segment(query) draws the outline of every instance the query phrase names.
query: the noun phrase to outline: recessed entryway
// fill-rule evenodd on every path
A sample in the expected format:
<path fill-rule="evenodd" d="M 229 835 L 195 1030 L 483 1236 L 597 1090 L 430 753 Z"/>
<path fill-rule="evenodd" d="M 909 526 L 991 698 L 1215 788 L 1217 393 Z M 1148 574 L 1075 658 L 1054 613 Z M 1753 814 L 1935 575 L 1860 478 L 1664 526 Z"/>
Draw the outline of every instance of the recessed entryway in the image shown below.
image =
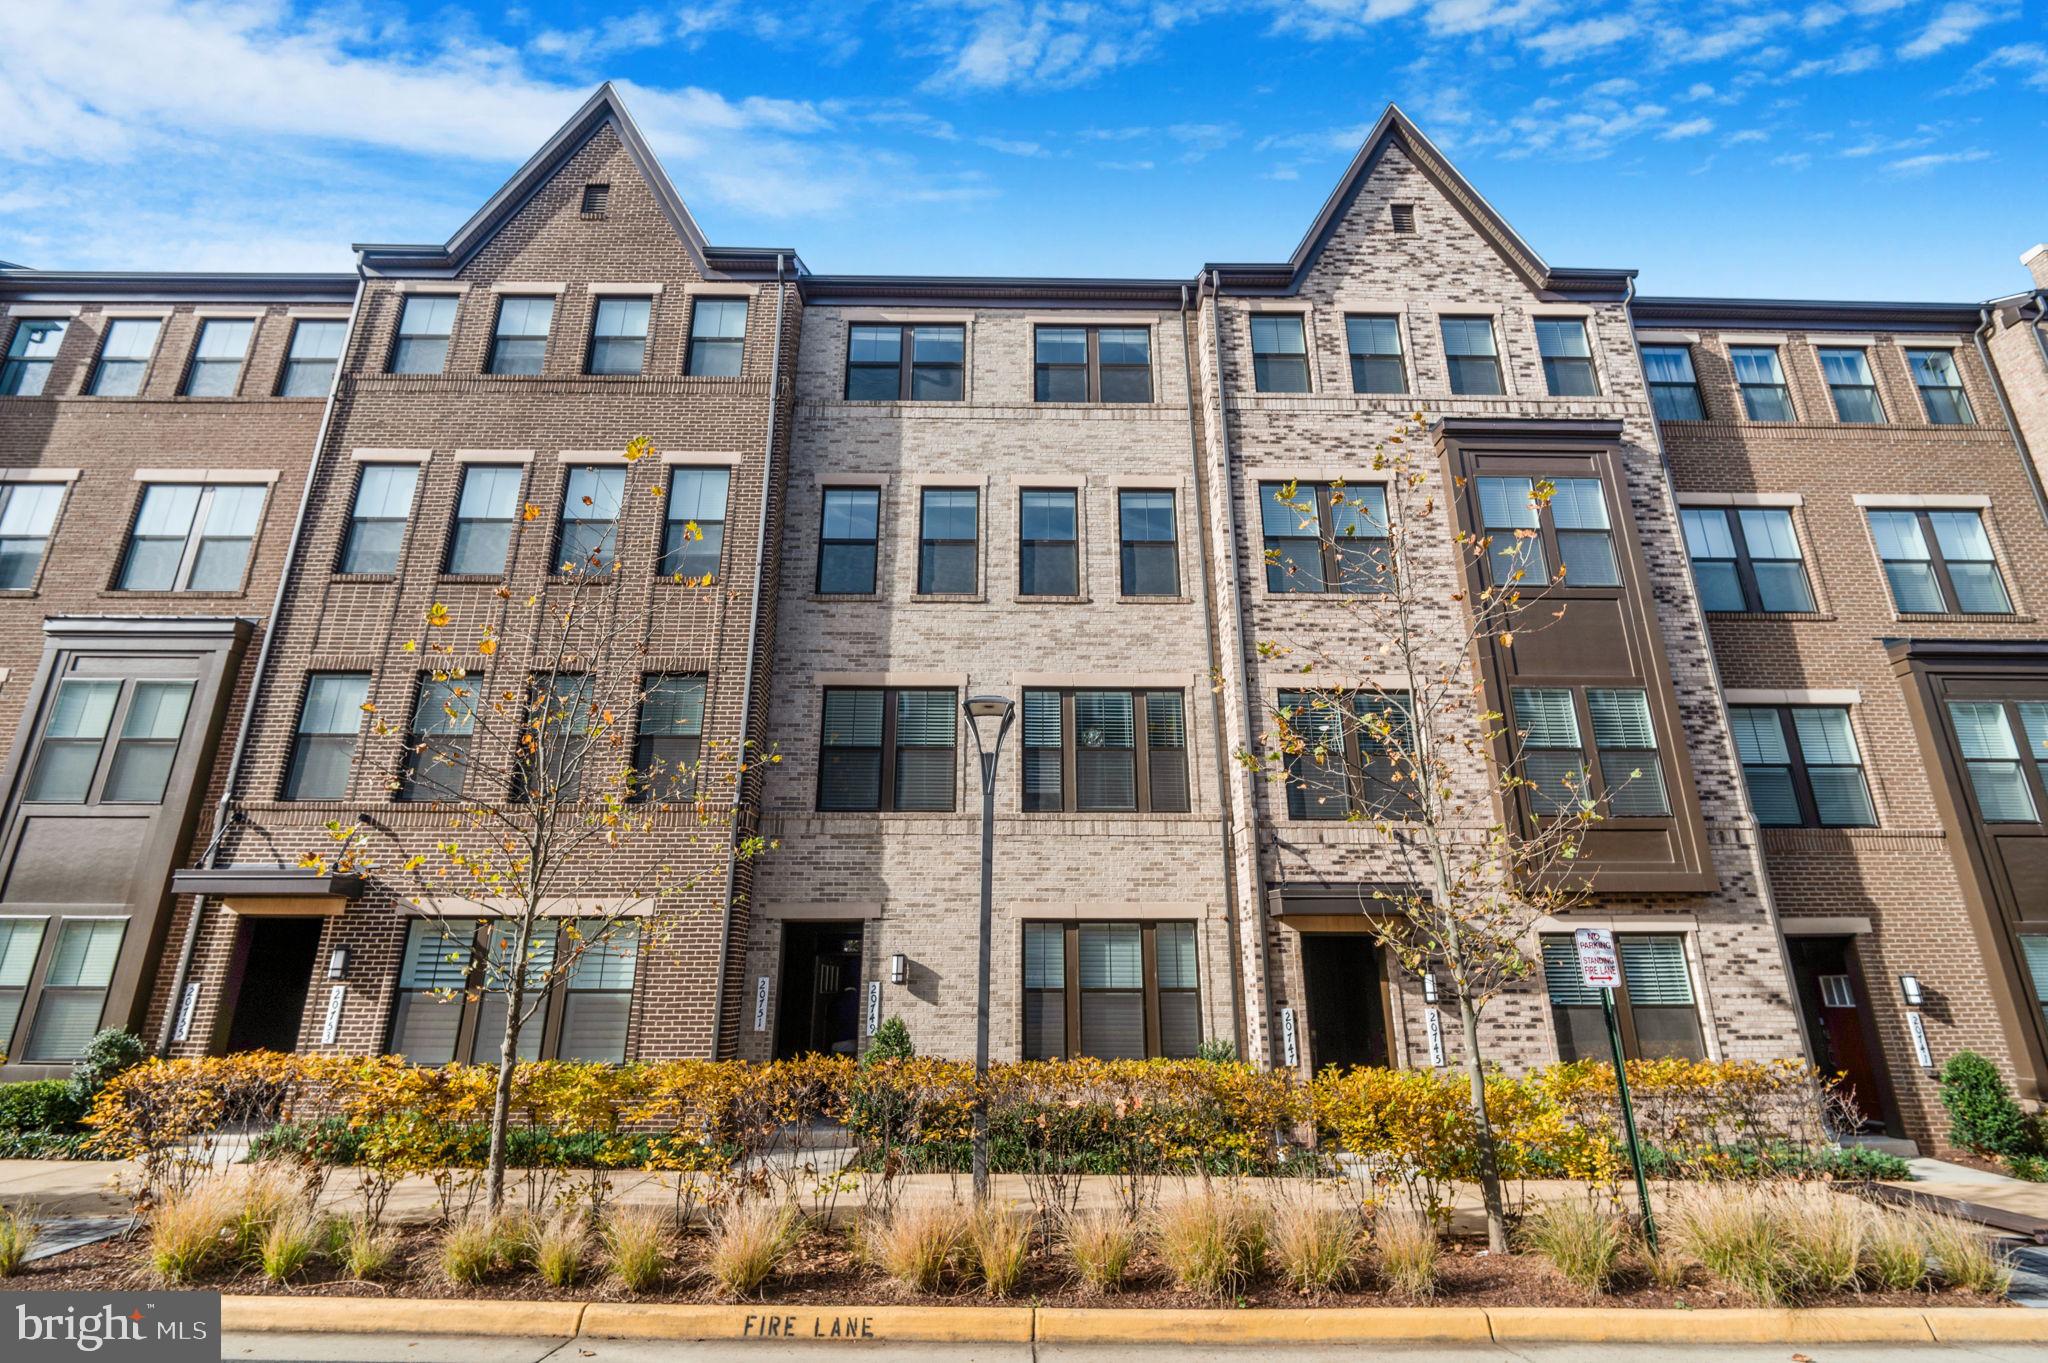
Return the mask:
<path fill-rule="evenodd" d="M 778 1060 L 811 1053 L 852 1055 L 857 1052 L 861 972 L 862 928 L 860 924 L 790 922 L 784 924 L 775 1054 Z"/>
<path fill-rule="evenodd" d="M 236 950 L 236 967 L 231 976 L 240 978 L 233 991 L 226 1051 L 274 1050 L 288 1052 L 296 1049 L 324 918 L 261 917 L 240 919 Z"/>
<path fill-rule="evenodd" d="M 1378 945 L 1366 932 L 1303 933 L 1300 939 L 1307 1014 L 1308 1052 L 1314 1071 L 1335 1067 L 1388 1065 L 1389 1053 L 1384 974 Z"/>
<path fill-rule="evenodd" d="M 1855 938 L 1845 936 L 1796 936 L 1786 939 L 1799 1005 L 1803 1014 L 1815 1065 L 1826 1072 L 1844 1074 L 1844 1090 L 1862 1118 L 1865 1131 L 1898 1134 L 1896 1114 L 1862 974 L 1854 951 Z"/>

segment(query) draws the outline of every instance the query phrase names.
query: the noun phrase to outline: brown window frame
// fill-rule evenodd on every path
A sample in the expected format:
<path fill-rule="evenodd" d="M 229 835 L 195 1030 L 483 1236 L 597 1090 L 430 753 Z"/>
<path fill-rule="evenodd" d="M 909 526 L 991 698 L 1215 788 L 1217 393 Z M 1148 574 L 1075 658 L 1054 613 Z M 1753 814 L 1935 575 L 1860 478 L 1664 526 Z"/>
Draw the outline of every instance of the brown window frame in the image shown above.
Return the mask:
<path fill-rule="evenodd" d="M 1200 974 L 1201 946 L 1200 923 L 1194 920 L 1140 921 L 1104 919 L 1097 920 L 1048 922 L 1027 920 L 1019 929 L 1019 984 L 1020 1056 L 1026 1059 L 1064 1059 L 1089 1055 L 1082 1045 L 1083 993 L 1127 991 L 1087 991 L 1081 986 L 1080 935 L 1085 927 L 1139 927 L 1141 936 L 1141 981 L 1145 1059 L 1190 1058 L 1199 1051 L 1203 1026 Z M 1158 971 L 1157 930 L 1162 927 L 1188 928 L 1193 934 L 1196 957 L 1196 984 L 1191 988 L 1161 989 Z M 1064 1043 L 1059 1056 L 1030 1055 L 1023 1025 L 1033 994 L 1060 993 Z M 1163 993 L 1190 994 L 1195 998 L 1196 1044 L 1187 1057 L 1164 1055 L 1160 1000 Z M 1058 990 L 1030 987 L 1024 963 L 1027 942 L 1033 929 L 1061 931 L 1062 985 Z"/>
<path fill-rule="evenodd" d="M 956 812 L 959 805 L 960 757 L 959 690 L 955 687 L 830 686 L 823 688 L 820 707 L 820 744 L 815 808 L 822 813 Z M 943 810 L 899 809 L 896 782 L 898 762 L 898 696 L 905 693 L 945 693 L 949 698 L 954 719 L 953 744 L 947 749 L 952 755 L 951 801 Z M 827 744 L 823 728 L 829 695 L 840 693 L 879 693 L 882 698 L 876 802 L 873 806 L 824 805 L 826 756 L 833 751 L 869 751 L 869 745 Z M 934 751 L 939 745 L 916 745 Z"/>
<path fill-rule="evenodd" d="M 1081 521 L 1082 515 L 1080 489 L 1076 487 L 1020 486 L 1018 490 L 1018 579 L 1017 594 L 1021 597 L 1044 600 L 1069 600 L 1082 595 Z M 1066 497 L 1072 524 L 1072 536 L 1066 539 L 1034 538 L 1026 534 L 1026 500 L 1035 496 Z M 1028 551 L 1033 557 L 1047 549 L 1067 549 L 1071 583 L 1067 591 L 1046 592 L 1030 590 L 1035 584 L 1027 580 L 1025 567 Z"/>
<path fill-rule="evenodd" d="M 1736 556 L 1731 558 L 1693 553 L 1687 540 L 1687 550 L 1703 612 L 1714 614 L 1807 614 L 1819 609 L 1812 576 L 1807 567 L 1798 518 L 1791 507 L 1680 505 L 1681 541 L 1688 539 L 1683 528 L 1688 517 L 1719 514 Z M 1741 513 L 1745 511 L 1784 513 L 1801 554 L 1797 559 L 1758 558 L 1752 551 Z M 1759 562 L 1767 564 L 1797 563 L 1805 586 L 1808 605 L 1783 611 L 1765 604 L 1755 565 Z M 1707 605 L 1698 581 L 1700 564 L 1731 563 L 1744 604 L 1737 611 Z"/>
<path fill-rule="evenodd" d="M 849 323 L 842 397 L 847 401 L 962 402 L 966 401 L 967 326 L 961 322 L 904 323 L 900 324 L 860 322 Z M 893 330 L 898 333 L 897 359 L 893 366 L 854 361 L 852 357 L 853 336 L 856 330 L 884 331 Z M 960 333 L 961 358 L 960 362 L 931 362 L 920 366 L 915 354 L 916 333 L 921 330 L 951 330 Z M 852 392 L 852 374 L 856 369 L 877 371 L 893 368 L 897 371 L 897 393 L 893 398 L 855 397 Z M 918 397 L 914 395 L 916 371 L 920 368 L 930 371 L 958 371 L 960 394 L 956 397 Z"/>
<path fill-rule="evenodd" d="M 1776 720 L 1788 757 L 1784 764 L 1742 761 L 1738 748 L 1738 763 L 1743 769 L 1745 784 L 1751 791 L 1753 813 L 1756 801 L 1750 781 L 1750 768 L 1772 769 L 1784 766 L 1800 816 L 1798 823 L 1767 822 L 1758 817 L 1759 827 L 1836 828 L 1875 828 L 1880 826 L 1861 742 L 1857 741 L 1857 763 L 1809 763 L 1794 715 L 1799 710 L 1837 710 L 1849 717 L 1852 707 L 1841 705 L 1803 704 L 1760 704 L 1745 702 L 1728 706 L 1732 714 L 1735 710 L 1769 712 Z M 1855 770 L 1863 789 L 1865 802 L 1872 816 L 1862 823 L 1824 820 L 1812 783 L 1811 770 L 1817 766 L 1825 770 Z M 1855 739 L 1853 719 L 1849 719 L 1851 737 Z"/>
<path fill-rule="evenodd" d="M 1472 480 L 1476 495 L 1483 480 L 1529 478 L 1533 489 L 1536 483 L 1589 482 L 1597 483 L 1607 524 L 1603 527 L 1572 526 L 1560 530 L 1556 521 L 1556 496 L 1532 508 L 1537 519 L 1536 532 L 1544 562 L 1541 573 L 1526 570 L 1518 586 L 1530 594 L 1583 593 L 1618 595 L 1627 589 L 1620 528 L 1629 510 L 1626 504 L 1617 507 L 1611 486 L 1603 476 L 1582 469 L 1517 469 L 1511 472 L 1490 471 L 1476 474 Z M 1574 581 L 1569 571 L 1561 578 L 1556 577 L 1565 561 L 1560 534 L 1585 536 L 1605 535 L 1616 579 L 1613 583 Z M 1500 540 L 1513 540 L 1511 527 L 1489 527 L 1485 522 L 1483 497 L 1475 497 L 1479 511 L 1477 534 L 1494 540 L 1485 553 L 1483 570 L 1494 585 L 1505 585 L 1512 568 L 1503 563 L 1505 545 Z"/>
<path fill-rule="evenodd" d="M 481 991 L 489 950 L 486 933 L 499 918 L 477 917 L 469 937 L 470 958 L 464 974 L 462 998 L 437 1002 L 423 997 L 435 991 L 394 986 L 381 1054 L 399 1055 L 393 1050 L 408 1003 L 417 997 L 430 1006 L 459 1009 L 453 1056 L 445 1063 L 468 1064 L 497 1063 L 497 1054 L 478 1055 L 479 1027 L 486 999 L 510 1003 L 502 990 Z M 612 930 L 631 925 L 635 934 L 635 978 L 632 990 L 580 990 L 573 987 L 574 969 L 561 972 L 539 992 L 547 994 L 545 1006 L 525 1026 L 541 1025 L 541 1040 L 534 1060 L 558 1060 L 570 997 L 576 993 L 628 994 L 629 1017 L 625 1057 L 630 1059 L 632 1035 L 630 1012 L 640 986 L 639 968 L 648 946 L 637 922 L 629 919 L 616 921 Z M 444 919 L 407 918 L 405 940 L 400 943 L 400 972 L 393 980 L 402 979 L 414 924 L 439 922 L 451 925 L 471 920 L 462 915 Z M 459 933 L 445 933 L 450 955 L 462 949 Z M 585 945 L 585 951 L 603 949 L 594 941 Z M 548 919 L 560 928 L 561 919 Z"/>
<path fill-rule="evenodd" d="M 1344 552 L 1354 544 L 1368 555 L 1391 552 L 1391 512 L 1386 503 L 1384 484 L 1366 480 L 1337 487 L 1329 482 L 1297 482 L 1293 503 L 1307 495 L 1315 500 L 1317 523 L 1313 536 L 1320 556 L 1322 573 L 1318 588 L 1284 586 L 1300 578 L 1286 567 L 1287 560 L 1266 559 L 1265 591 L 1270 595 L 1374 595 L 1391 591 L 1390 564 L 1368 558 L 1362 575 L 1347 569 Z M 1353 490 L 1376 489 L 1380 496 L 1384 535 L 1337 535 L 1334 519 L 1334 498 L 1341 492 L 1347 506 L 1355 506 L 1369 522 L 1371 516 Z M 1306 527 L 1297 524 L 1290 535 L 1273 535 L 1266 519 L 1275 507 L 1298 520 L 1300 514 L 1277 496 L 1289 483 L 1266 479 L 1255 484 L 1259 500 L 1262 557 L 1272 549 L 1272 541 L 1293 542 L 1310 540 Z M 1355 581 L 1361 585 L 1347 587 L 1343 584 Z"/>
<path fill-rule="evenodd" d="M 1545 932 L 1539 944 L 1539 956 L 1545 969 L 1545 1000 L 1561 1060 L 1606 1059 L 1611 1055 L 1611 1044 L 1606 1041 L 1603 1019 L 1601 1043 L 1592 1055 L 1566 1055 L 1569 1032 L 1562 1024 L 1558 1014 L 1574 1009 L 1589 1009 L 1597 1013 L 1603 1012 L 1599 1004 L 1558 1004 L 1552 999 L 1547 972 L 1551 961 L 1551 943 L 1561 943 L 1570 951 L 1571 935 Z M 1676 938 L 1685 964 L 1688 989 L 1693 994 L 1690 1011 L 1698 1043 L 1698 1060 L 1707 1058 L 1707 1027 L 1700 1010 L 1700 992 L 1693 977 L 1691 957 L 1686 951 L 1686 932 L 1676 930 L 1668 932 L 1639 932 L 1615 933 L 1618 960 L 1622 944 L 1636 938 Z M 1635 1013 L 1637 1005 L 1630 999 L 1624 967 L 1621 981 L 1614 989 L 1615 1014 L 1625 1059 L 1644 1059 Z M 1679 1005 L 1645 1003 L 1640 1007 L 1679 1011 Z M 1575 951 L 1571 965 L 1576 968 Z"/>
<path fill-rule="evenodd" d="M 1124 405 L 1144 405 L 1154 402 L 1152 329 L 1149 324 L 1140 322 L 1128 325 L 1041 323 L 1032 327 L 1034 402 Z M 1144 365 L 1116 364 L 1105 366 L 1101 358 L 1101 333 L 1106 330 L 1142 333 L 1145 337 L 1146 361 Z M 1084 333 L 1085 359 L 1081 365 L 1048 363 L 1040 358 L 1040 336 L 1047 331 L 1079 331 Z M 1111 398 L 1103 396 L 1102 378 L 1105 368 L 1120 373 L 1142 369 L 1145 377 L 1145 396 L 1138 398 Z M 1078 399 L 1045 397 L 1043 379 L 1051 371 L 1069 372 L 1080 370 L 1084 376 L 1084 396 Z"/>
<path fill-rule="evenodd" d="M 1968 506 L 1899 507 L 1887 506 L 1864 506 L 1864 520 L 1887 587 L 1887 598 L 1899 615 L 1937 615 L 1961 617 L 2010 618 L 2018 614 L 2009 576 L 2005 573 L 1998 545 L 1992 538 L 1986 507 Z M 1965 563 L 1980 562 L 1989 563 L 2007 605 L 2000 611 L 1977 611 L 1964 609 L 1940 538 L 1932 521 L 1935 514 L 1964 514 L 1974 516 L 1992 556 L 1986 560 L 1958 560 Z M 1927 563 L 1943 601 L 1938 611 L 1915 611 L 1902 605 L 1890 572 L 1891 563 Z M 1911 515 L 1928 555 L 1926 559 L 1886 559 L 1872 518 L 1878 513 Z"/>
<path fill-rule="evenodd" d="M 1286 764 L 1286 817 L 1291 821 L 1324 822 L 1348 819 L 1355 811 L 1361 818 L 1403 820 L 1415 812 L 1416 800 L 1412 779 L 1402 785 L 1393 784 L 1387 758 L 1383 754 L 1368 760 L 1365 751 L 1363 710 L 1369 705 L 1392 701 L 1405 709 L 1411 744 L 1413 733 L 1412 697 L 1393 693 L 1354 692 L 1341 695 L 1344 704 L 1338 715 L 1337 770 L 1332 770 L 1328 757 L 1318 772 L 1309 733 L 1304 733 L 1295 713 L 1320 701 L 1334 704 L 1341 697 L 1316 691 L 1282 690 L 1277 700 L 1281 708 L 1290 711 L 1290 722 L 1306 743 L 1301 752 L 1288 754 Z M 1327 790 L 1333 796 L 1339 782 L 1344 790 L 1342 803 L 1331 797 L 1315 803 L 1316 795 Z"/>
<path fill-rule="evenodd" d="M 1168 688 L 1090 687 L 1026 687 L 1019 702 L 1033 695 L 1054 695 L 1059 698 L 1061 803 L 1058 808 L 1032 806 L 1020 778 L 1020 811 L 1028 813 L 1142 814 L 1192 812 L 1194 794 L 1189 764 L 1188 706 L 1185 692 Z M 1128 695 L 1132 698 L 1134 740 L 1131 750 L 1134 775 L 1133 808 L 1122 809 L 1111 806 L 1081 806 L 1078 779 L 1079 732 L 1075 719 L 1075 696 L 1080 693 L 1106 693 Z M 1156 808 L 1152 793 L 1152 760 L 1155 754 L 1180 753 L 1182 787 L 1187 793 L 1186 808 Z M 1180 706 L 1182 743 L 1179 747 L 1153 747 L 1149 713 L 1150 697 L 1173 696 Z M 1056 751 L 1049 745 L 1026 746 L 1026 736 L 1019 734 L 1020 764 L 1027 760 L 1022 754 Z"/>
<path fill-rule="evenodd" d="M 1585 796 L 1601 808 L 1600 823 L 1607 827 L 1663 826 L 1672 822 L 1679 804 L 1674 794 L 1671 752 L 1683 737 L 1666 732 L 1652 694 L 1652 683 L 1640 678 L 1573 680 L 1550 677 L 1518 677 L 1509 686 L 1503 725 L 1518 776 L 1526 776 L 1525 755 L 1530 752 L 1578 752 Z M 1596 691 L 1634 692 L 1642 694 L 1655 745 L 1648 747 L 1600 745 L 1589 694 Z M 1657 770 L 1658 787 L 1664 806 L 1663 812 L 1621 812 L 1612 808 L 1603 756 L 1610 754 L 1649 754 Z M 1569 691 L 1578 741 L 1576 748 L 1530 744 L 1525 737 L 1528 727 L 1517 710 L 1516 694 L 1525 691 Z M 1539 783 L 1535 789 L 1520 787 L 1514 793 L 1533 821 L 1568 813 L 1572 807 L 1562 805 L 1557 784 Z M 1545 790 L 1554 807 L 1538 807 Z M 1639 769 L 1648 768 L 1650 762 L 1639 758 L 1632 764 Z"/>

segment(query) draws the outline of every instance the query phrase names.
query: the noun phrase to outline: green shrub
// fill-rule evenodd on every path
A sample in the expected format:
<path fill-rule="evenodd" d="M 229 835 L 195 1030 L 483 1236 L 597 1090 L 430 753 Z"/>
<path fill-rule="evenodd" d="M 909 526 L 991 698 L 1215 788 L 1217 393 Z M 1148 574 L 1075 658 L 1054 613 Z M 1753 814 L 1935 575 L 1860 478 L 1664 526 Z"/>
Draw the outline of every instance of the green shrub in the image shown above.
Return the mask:
<path fill-rule="evenodd" d="M 52 1079 L 0 1084 L 0 1133 L 60 1133 L 77 1131 L 88 1105 L 78 1099 L 67 1081 Z"/>
<path fill-rule="evenodd" d="M 1950 1059 L 1940 1073 L 1940 1096 L 1951 1118 L 1950 1141 L 1958 1147 L 1982 1155 L 2028 1154 L 2029 1128 L 2025 1117 L 1993 1063 L 1972 1052 L 1961 1051 Z"/>
<path fill-rule="evenodd" d="M 885 1061 L 909 1059 L 916 1055 L 907 1026 L 900 1016 L 892 1016 L 880 1024 L 861 1056 L 861 1063 L 865 1066 Z"/>
<path fill-rule="evenodd" d="M 114 1076 L 138 1064 L 145 1058 L 146 1050 L 139 1038 L 125 1029 L 111 1028 L 98 1032 L 90 1041 L 81 1059 L 74 1064 L 69 1084 L 82 1110 L 89 1107 L 94 1097 Z"/>
<path fill-rule="evenodd" d="M 2010 1175 L 2025 1182 L 2048 1183 L 2048 1156 L 2033 1154 L 2016 1154 L 2005 1156 L 2003 1161 Z"/>
<path fill-rule="evenodd" d="M 1227 1038 L 1211 1037 L 1199 1042 L 1195 1058 L 1208 1062 L 1221 1064 L 1236 1063 L 1239 1059 L 1235 1042 Z"/>

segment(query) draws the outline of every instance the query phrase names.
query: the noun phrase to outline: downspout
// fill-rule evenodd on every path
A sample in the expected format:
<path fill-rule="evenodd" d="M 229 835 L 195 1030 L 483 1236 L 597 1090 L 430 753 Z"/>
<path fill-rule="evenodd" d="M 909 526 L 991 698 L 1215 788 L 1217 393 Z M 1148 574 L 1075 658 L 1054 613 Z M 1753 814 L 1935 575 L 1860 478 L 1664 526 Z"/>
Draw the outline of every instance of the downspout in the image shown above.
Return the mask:
<path fill-rule="evenodd" d="M 1238 528 L 1237 508 L 1231 481 L 1232 446 L 1228 426 L 1228 382 L 1220 328 L 1220 271 L 1211 269 L 1208 294 L 1211 306 L 1211 338 L 1216 367 L 1218 429 L 1222 460 L 1221 475 L 1225 518 L 1226 544 L 1222 562 L 1233 619 L 1241 631 L 1242 611 L 1236 595 Z M 1255 715 L 1258 709 L 1256 686 L 1240 640 L 1236 645 L 1236 664 L 1243 672 L 1245 745 L 1247 751 L 1256 751 Z M 1247 913 L 1263 915 L 1257 843 L 1256 796 L 1245 812 L 1254 843 L 1249 850 L 1254 902 L 1241 908 Z M 1269 1008 L 1271 1001 L 1266 976 L 1267 949 L 1262 918 L 1250 965 L 1262 1008 Z M 1268 1036 L 1262 1057 L 1243 1057 L 1262 1070 L 1272 1068 L 1272 1041 Z"/>
<path fill-rule="evenodd" d="M 1219 687 L 1210 687 L 1221 844 L 1224 857 L 1226 926 L 1233 957 L 1238 952 L 1240 907 L 1236 890 L 1234 841 L 1231 825 L 1229 790 L 1229 764 L 1224 745 L 1227 717 Z M 1182 283 L 1180 303 L 1185 394 L 1188 407 L 1191 467 L 1199 543 L 1206 547 L 1210 541 L 1205 531 L 1208 515 L 1200 440 L 1196 419 L 1189 317 L 1190 287 Z M 1241 1059 L 1247 1044 L 1244 1011 L 1244 989 L 1240 971 L 1234 961 L 1229 972 L 1233 1042 Z M 1214 670 L 1221 667 L 1211 592 L 1205 576 L 1199 578 L 1206 657 Z"/>
<path fill-rule="evenodd" d="M 1761 836 L 1761 826 L 1755 814 L 1746 781 L 1735 782 L 1738 801 L 1754 837 L 1754 860 L 1759 883 L 1769 915 L 1769 924 L 1788 991 L 1788 1001 L 1807 1056 L 1815 1054 L 1807 1029 L 1804 1011 L 1798 1005 L 1788 947 L 1777 910 Z M 1733 731 L 1717 656 L 1702 612 L 1694 617 L 1701 637 L 1707 641 L 1706 661 L 1722 732 L 1731 735 Z M 1677 479 L 1653 409 L 1650 424 L 1661 468 L 1666 494 L 1677 524 Z M 1628 335 L 1639 375 L 1644 371 L 1632 308 L 1636 285 L 1632 276 L 1627 281 L 1624 306 Z M 1712 982 L 1702 957 L 1698 983 L 1712 1008 Z M 1713 1039 L 1716 1052 L 1720 1049 L 1717 1037 Z M 1733 757 L 1732 737 L 1728 754 Z"/>
<path fill-rule="evenodd" d="M 2041 474 L 2017 421 L 2002 380 L 1989 355 L 1985 335 L 1992 325 L 1992 309 L 1987 306 L 1980 308 L 1980 323 L 1972 334 L 1979 360 L 1988 375 L 2004 421 L 2017 446 L 2038 510 L 2042 516 L 2044 524 L 2048 524 L 2048 490 L 2044 490 Z M 2044 337 L 2037 320 L 2033 329 L 2037 343 L 2042 349 L 2044 364 L 2048 364 L 2048 337 Z M 2036 291 L 2036 303 L 2044 303 L 2044 293 Z"/>
<path fill-rule="evenodd" d="M 339 386 L 363 298 L 363 278 L 359 264 L 357 289 L 351 303 L 346 338 L 327 396 L 269 616 L 250 676 L 244 708 L 214 817 L 213 833 L 200 858 L 200 869 L 210 869 L 217 865 L 220 846 L 228 829 L 236 784 L 244 761 L 272 649 L 281 626 L 281 616 L 302 541 L 316 479 L 321 468 Z M 155 1049 L 158 1056 L 168 1055 L 199 940 L 207 903 L 206 895 L 197 895 L 194 900 Z"/>
<path fill-rule="evenodd" d="M 733 809 L 734 823 L 728 849 L 709 1058 L 716 1060 L 721 1053 L 723 1016 L 733 927 L 741 829 L 740 818 L 746 797 L 746 782 L 751 779 L 753 716 L 756 672 L 755 656 L 758 645 L 762 610 L 762 585 L 765 569 L 770 499 L 773 494 L 776 440 L 778 425 L 783 328 L 787 305 L 784 280 L 785 257 L 779 253 L 776 258 L 777 309 L 771 363 L 768 424 L 764 444 L 762 495 L 758 518 L 742 703 L 742 738 L 739 760 L 744 768 Z"/>

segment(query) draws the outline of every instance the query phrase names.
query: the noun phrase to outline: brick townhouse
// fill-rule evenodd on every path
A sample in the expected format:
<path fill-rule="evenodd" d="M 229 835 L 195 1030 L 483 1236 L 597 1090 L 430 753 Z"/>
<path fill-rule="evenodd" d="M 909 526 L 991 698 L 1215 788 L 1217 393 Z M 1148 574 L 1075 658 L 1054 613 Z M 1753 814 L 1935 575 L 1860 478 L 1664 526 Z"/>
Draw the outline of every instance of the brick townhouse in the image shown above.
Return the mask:
<path fill-rule="evenodd" d="M 433 1001 L 445 963 L 393 878 L 302 871 L 330 818 L 363 819 L 392 850 L 424 845 L 444 821 L 403 753 L 440 706 L 406 641 L 432 602 L 473 631 L 541 583 L 594 516 L 629 546 L 622 595 L 645 625 L 644 706 L 631 739 L 725 763 L 750 740 L 780 756 L 732 784 L 736 828 L 780 841 L 758 865 L 735 857 L 725 822 L 662 812 L 663 849 L 690 885 L 652 910 L 643 953 L 550 999 L 535 1053 L 580 1058 L 855 1052 L 881 1016 L 902 1015 L 925 1051 L 973 1049 L 982 778 L 968 699 L 1012 714 L 996 777 L 990 1027 L 996 1056 L 1182 1055 L 1217 1040 L 1266 1065 L 1445 1064 L 1458 1054 L 1430 998 L 1371 943 L 1370 892 L 1407 874 L 1369 813 L 1370 751 L 1308 793 L 1237 762 L 1300 685 L 1267 644 L 1322 657 L 1322 686 L 1364 686 L 1374 664 L 1340 564 L 1312 562 L 1274 495 L 1291 484 L 1330 528 L 1374 494 L 1371 449 L 1414 417 L 1452 530 L 1510 531 L 1536 478 L 1562 489 L 1534 519 L 1535 544 L 1574 563 L 1564 624 L 1479 658 L 1483 698 L 1585 765 L 1642 770 L 1589 849 L 1596 899 L 1531 942 L 1543 968 L 1488 1013 L 1490 1052 L 1511 1065 L 1598 1052 L 1597 1015 L 1564 950 L 1572 926 L 1611 925 L 1622 942 L 1624 1035 L 1636 1054 L 1813 1058 L 1847 1073 L 1873 1131 L 1939 1141 L 1926 1059 L 1978 1048 L 2043 1097 L 2044 835 L 2048 639 L 2028 571 L 2048 537 L 2031 449 L 2048 445 L 2042 293 L 1956 306 L 1641 299 L 1631 271 L 1550 266 L 1397 110 L 1383 117 L 1290 257 L 1165 280 L 877 277 L 813 274 L 791 250 L 710 246 L 607 85 L 444 246 L 362 246 L 353 276 L 74 276 L 0 269 L 0 608 L 22 612 L 0 700 L 20 714 L 0 836 L 0 1020 L 11 1073 L 52 1073 L 98 1024 L 134 1025 L 179 1055 L 272 1046 L 464 1059 L 491 1051 L 490 1006 Z M 1431 590 L 1473 586 L 1447 540 Z M 682 552 L 716 587 L 691 590 L 665 571 Z"/>

